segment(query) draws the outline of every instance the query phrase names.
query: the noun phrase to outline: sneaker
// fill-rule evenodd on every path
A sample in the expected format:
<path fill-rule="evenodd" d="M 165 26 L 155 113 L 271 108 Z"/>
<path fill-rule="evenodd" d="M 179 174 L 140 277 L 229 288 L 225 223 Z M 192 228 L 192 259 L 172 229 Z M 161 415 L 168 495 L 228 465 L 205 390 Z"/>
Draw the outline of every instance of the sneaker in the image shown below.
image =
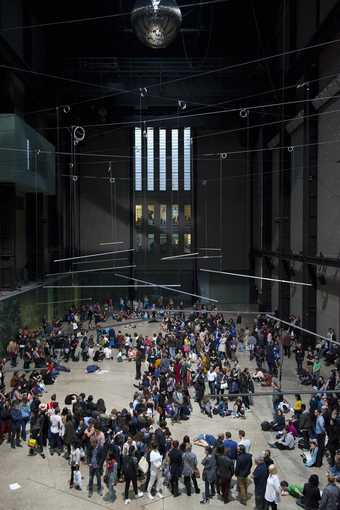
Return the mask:
<path fill-rule="evenodd" d="M 155 497 L 151 495 L 153 494 L 149 493 L 148 494 L 149 499 L 153 500 L 154 498 Z"/>
<path fill-rule="evenodd" d="M 138 498 L 139 498 L 143 497 L 144 493 L 140 491 L 139 491 L 137 495 L 135 496 Z"/>
<path fill-rule="evenodd" d="M 156 497 L 161 498 L 163 498 L 164 497 L 162 493 L 158 492 L 156 493 Z"/>
<path fill-rule="evenodd" d="M 204 504 L 208 503 L 208 500 L 206 499 L 202 499 L 200 502 L 200 504 Z"/>
<path fill-rule="evenodd" d="M 131 501 L 130 499 L 125 499 L 125 505 L 129 504 Z"/>

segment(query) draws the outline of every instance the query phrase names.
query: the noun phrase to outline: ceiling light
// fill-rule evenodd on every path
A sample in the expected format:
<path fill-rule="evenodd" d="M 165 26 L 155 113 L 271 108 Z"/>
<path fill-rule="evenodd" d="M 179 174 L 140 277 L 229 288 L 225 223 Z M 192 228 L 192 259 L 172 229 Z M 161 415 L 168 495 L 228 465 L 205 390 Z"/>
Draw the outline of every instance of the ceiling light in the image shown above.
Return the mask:
<path fill-rule="evenodd" d="M 182 14 L 175 0 L 137 0 L 131 14 L 131 22 L 134 30 L 139 40 L 147 46 L 155 49 L 167 47 L 175 38 L 182 22 Z"/>

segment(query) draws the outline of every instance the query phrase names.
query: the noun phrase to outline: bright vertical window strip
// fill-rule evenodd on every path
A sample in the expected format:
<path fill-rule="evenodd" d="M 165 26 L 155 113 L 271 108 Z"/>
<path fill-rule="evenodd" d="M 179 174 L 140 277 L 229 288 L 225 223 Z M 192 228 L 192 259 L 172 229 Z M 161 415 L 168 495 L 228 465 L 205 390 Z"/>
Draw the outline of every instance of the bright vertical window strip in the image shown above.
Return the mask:
<path fill-rule="evenodd" d="M 155 223 L 155 205 L 153 204 L 148 204 L 147 209 L 148 221 L 148 225 L 154 225 Z"/>
<path fill-rule="evenodd" d="M 136 225 L 140 225 L 142 224 L 143 214 L 143 207 L 141 204 L 137 204 L 135 207 L 135 223 Z"/>
<path fill-rule="evenodd" d="M 149 233 L 147 237 L 147 248 L 148 252 L 152 252 L 154 250 L 155 246 L 155 237 L 154 233 Z"/>
<path fill-rule="evenodd" d="M 30 168 L 30 140 L 28 139 L 26 139 L 26 168 L 29 172 Z"/>
<path fill-rule="evenodd" d="M 184 207 L 184 223 L 188 225 L 189 224 L 191 224 L 191 204 L 185 204 Z"/>
<path fill-rule="evenodd" d="M 184 233 L 184 252 L 186 253 L 190 253 L 191 251 L 191 233 Z"/>
<path fill-rule="evenodd" d="M 142 132 L 141 128 L 136 127 L 135 130 L 135 144 L 134 148 L 135 172 L 135 191 L 142 191 Z"/>
<path fill-rule="evenodd" d="M 179 233 L 172 233 L 172 246 L 175 250 L 176 249 L 179 247 Z"/>
<path fill-rule="evenodd" d="M 148 126 L 147 131 L 147 190 L 150 191 L 154 191 L 154 129 Z"/>
<path fill-rule="evenodd" d="M 161 204 L 160 207 L 160 226 L 166 226 L 167 222 L 167 205 L 165 204 Z"/>
<path fill-rule="evenodd" d="M 185 128 L 184 131 L 184 191 L 191 191 L 191 128 Z"/>
<path fill-rule="evenodd" d="M 179 205 L 177 204 L 173 204 L 172 207 L 172 223 L 174 226 L 178 226 L 179 224 Z"/>
<path fill-rule="evenodd" d="M 178 159 L 179 161 L 178 154 L 178 129 L 172 129 L 171 133 L 172 147 L 172 191 L 179 191 L 179 166 Z"/>
<path fill-rule="evenodd" d="M 166 191 L 166 129 L 160 129 L 159 132 L 159 187 L 160 191 Z"/>

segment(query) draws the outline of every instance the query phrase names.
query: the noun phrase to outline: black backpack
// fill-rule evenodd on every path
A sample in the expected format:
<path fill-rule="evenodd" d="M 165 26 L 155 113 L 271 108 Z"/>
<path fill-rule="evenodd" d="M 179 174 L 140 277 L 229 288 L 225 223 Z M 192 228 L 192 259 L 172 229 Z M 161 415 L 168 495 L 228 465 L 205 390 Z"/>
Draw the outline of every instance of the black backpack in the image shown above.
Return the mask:
<path fill-rule="evenodd" d="M 261 424 L 261 427 L 262 431 L 270 431 L 272 427 L 270 423 L 271 422 L 265 421 L 264 420 Z"/>

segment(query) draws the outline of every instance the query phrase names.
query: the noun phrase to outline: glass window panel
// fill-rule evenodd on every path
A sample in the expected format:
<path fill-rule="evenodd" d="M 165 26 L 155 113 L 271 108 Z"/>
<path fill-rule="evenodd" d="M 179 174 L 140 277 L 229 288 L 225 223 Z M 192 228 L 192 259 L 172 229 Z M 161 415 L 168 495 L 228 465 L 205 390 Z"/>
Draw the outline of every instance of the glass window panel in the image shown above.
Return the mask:
<path fill-rule="evenodd" d="M 191 189 L 191 128 L 185 128 L 184 131 L 184 191 L 190 191 Z"/>
<path fill-rule="evenodd" d="M 142 191 L 142 132 L 140 128 L 135 128 L 135 145 L 134 149 L 135 155 L 134 153 L 135 159 L 135 191 Z"/>
<path fill-rule="evenodd" d="M 140 225 L 142 224 L 143 212 L 143 208 L 141 204 L 137 204 L 135 207 L 135 223 L 136 225 Z"/>
<path fill-rule="evenodd" d="M 184 252 L 186 253 L 190 253 L 191 251 L 191 233 L 185 233 L 184 236 Z"/>
<path fill-rule="evenodd" d="M 172 129 L 171 134 L 172 132 L 172 191 L 178 191 L 179 189 L 178 160 L 178 129 Z"/>
<path fill-rule="evenodd" d="M 147 208 L 148 216 L 148 225 L 154 225 L 155 223 L 155 205 L 153 204 L 148 204 Z"/>
<path fill-rule="evenodd" d="M 147 190 L 150 191 L 154 191 L 154 129 L 149 127 L 147 129 Z"/>
<path fill-rule="evenodd" d="M 179 233 L 172 233 L 172 247 L 176 249 L 179 247 Z"/>
<path fill-rule="evenodd" d="M 191 204 L 185 204 L 184 207 L 184 220 L 185 224 L 190 224 L 191 222 Z"/>
<path fill-rule="evenodd" d="M 147 237 L 147 248 L 148 252 L 150 252 L 154 251 L 155 247 L 155 235 L 153 233 L 149 233 Z"/>
<path fill-rule="evenodd" d="M 159 181 L 160 191 L 166 191 L 166 130 L 164 129 L 160 129 L 159 132 L 159 173 L 160 171 L 159 177 Z"/>
<path fill-rule="evenodd" d="M 136 236 L 136 250 L 137 252 L 141 252 L 143 249 L 143 234 L 141 233 L 137 233 Z"/>
<path fill-rule="evenodd" d="M 168 241 L 167 234 L 165 233 L 161 233 L 160 236 L 160 250 L 163 254 L 167 252 L 167 245 Z"/>
<path fill-rule="evenodd" d="M 177 226 L 178 224 L 179 226 L 179 208 L 178 204 L 173 204 L 172 207 L 172 224 Z"/>
<path fill-rule="evenodd" d="M 160 224 L 161 226 L 165 226 L 167 222 L 167 205 L 163 204 L 161 204 L 160 207 Z"/>

